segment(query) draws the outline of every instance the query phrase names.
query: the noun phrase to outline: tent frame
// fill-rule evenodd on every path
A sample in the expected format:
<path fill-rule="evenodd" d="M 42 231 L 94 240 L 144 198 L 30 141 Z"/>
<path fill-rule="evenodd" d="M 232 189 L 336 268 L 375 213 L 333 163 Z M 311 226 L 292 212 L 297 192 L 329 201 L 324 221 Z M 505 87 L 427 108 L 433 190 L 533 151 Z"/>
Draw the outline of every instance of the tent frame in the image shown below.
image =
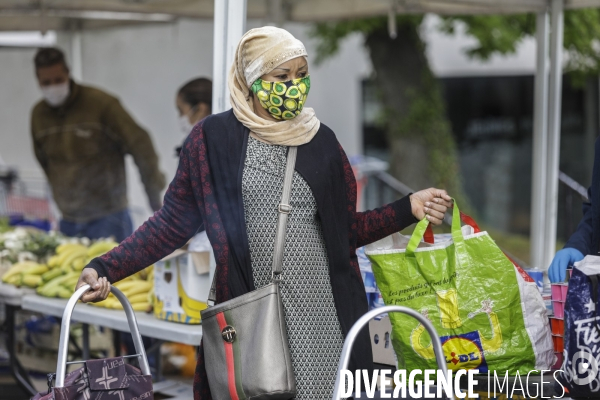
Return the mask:
<path fill-rule="evenodd" d="M 229 99 L 229 94 L 227 82 L 228 73 L 229 69 L 233 62 L 235 50 L 239 41 L 246 30 L 247 0 L 215 0 L 214 21 L 213 66 L 213 88 L 212 109 L 213 113 L 217 113 L 225 111 L 231 107 Z"/>
<path fill-rule="evenodd" d="M 548 268 L 556 252 L 558 197 L 561 125 L 562 74 L 564 23 L 564 0 L 550 0 L 549 9 L 538 13 L 536 30 L 537 52 L 534 109 L 534 127 L 531 216 L 531 266 L 543 270 Z M 550 60 L 547 58 L 550 50 Z"/>

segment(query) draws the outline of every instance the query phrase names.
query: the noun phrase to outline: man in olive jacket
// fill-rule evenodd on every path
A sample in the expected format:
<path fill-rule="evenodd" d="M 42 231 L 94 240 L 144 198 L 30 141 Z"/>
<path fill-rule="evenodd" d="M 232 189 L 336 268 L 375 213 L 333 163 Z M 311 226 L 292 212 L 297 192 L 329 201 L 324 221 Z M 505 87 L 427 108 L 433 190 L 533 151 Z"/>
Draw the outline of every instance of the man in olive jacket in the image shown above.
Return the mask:
<path fill-rule="evenodd" d="M 66 235 L 96 238 L 113 236 L 119 242 L 132 233 L 132 225 L 128 210 L 125 164 L 125 154 L 131 154 L 139 170 L 152 209 L 156 211 L 162 206 L 161 192 L 165 185 L 165 179 L 158 167 L 158 158 L 148 133 L 135 122 L 116 98 L 98 89 L 77 84 L 69 77 L 69 70 L 62 52 L 55 48 L 45 48 L 38 51 L 34 60 L 38 82 L 44 98 L 34 106 L 31 119 L 31 130 L 35 154 L 49 181 L 55 201 L 62 214 L 60 229 Z"/>

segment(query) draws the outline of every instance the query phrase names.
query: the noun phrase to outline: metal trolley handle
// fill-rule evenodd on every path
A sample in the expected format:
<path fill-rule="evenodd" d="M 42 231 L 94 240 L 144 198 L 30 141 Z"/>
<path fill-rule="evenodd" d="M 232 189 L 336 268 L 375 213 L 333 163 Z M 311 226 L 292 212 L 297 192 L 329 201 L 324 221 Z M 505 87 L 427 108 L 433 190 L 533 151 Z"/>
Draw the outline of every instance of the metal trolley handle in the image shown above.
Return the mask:
<path fill-rule="evenodd" d="M 74 308 L 81 296 L 90 289 L 90 285 L 86 284 L 78 289 L 70 298 L 65 308 L 62 319 L 58 353 L 55 387 L 63 387 L 66 373 L 67 357 L 71 317 Z M 135 314 L 126 296 L 120 290 L 111 285 L 111 292 L 115 295 L 122 305 L 126 314 L 130 330 L 143 376 L 151 374 L 146 355 L 145 350 L 138 327 Z"/>
<path fill-rule="evenodd" d="M 353 345 L 357 336 L 363 327 L 372 319 L 382 314 L 394 312 L 398 312 L 406 314 L 418 320 L 425 328 L 430 335 L 439 370 L 443 371 L 445 377 L 448 378 L 448 372 L 446 362 L 441 343 L 436 331 L 430 321 L 414 310 L 410 308 L 402 306 L 384 306 L 371 311 L 365 314 L 360 318 L 356 322 L 352 327 L 345 340 L 342 351 L 337 373 L 333 396 L 333 400 L 341 400 L 340 387 L 341 371 L 347 369 Z"/>

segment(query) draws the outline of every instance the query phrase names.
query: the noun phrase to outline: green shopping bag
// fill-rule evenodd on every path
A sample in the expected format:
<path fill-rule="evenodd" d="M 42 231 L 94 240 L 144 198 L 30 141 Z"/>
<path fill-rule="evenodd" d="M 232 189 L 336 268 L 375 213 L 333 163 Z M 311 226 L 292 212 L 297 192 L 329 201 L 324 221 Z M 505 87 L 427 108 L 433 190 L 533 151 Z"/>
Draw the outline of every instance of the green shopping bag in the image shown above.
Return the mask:
<path fill-rule="evenodd" d="M 374 274 L 385 304 L 407 306 L 420 312 L 433 323 L 441 339 L 449 370 L 477 369 L 481 372 L 493 371 L 525 374 L 532 370 L 550 369 L 555 360 L 550 329 L 543 300 L 534 282 L 517 266 L 508 259 L 486 232 L 480 232 L 474 221 L 465 216 L 472 226 L 466 225 L 461 229 L 461 215 L 455 203 L 452 222 L 452 239 L 441 243 L 429 244 L 421 241 L 430 223 L 426 220 L 419 222 L 410 240 L 398 233 L 367 246 L 364 253 L 371 259 Z M 431 341 L 424 328 L 413 319 L 400 313 L 389 315 L 392 325 L 392 342 L 402 369 L 437 369 Z"/>

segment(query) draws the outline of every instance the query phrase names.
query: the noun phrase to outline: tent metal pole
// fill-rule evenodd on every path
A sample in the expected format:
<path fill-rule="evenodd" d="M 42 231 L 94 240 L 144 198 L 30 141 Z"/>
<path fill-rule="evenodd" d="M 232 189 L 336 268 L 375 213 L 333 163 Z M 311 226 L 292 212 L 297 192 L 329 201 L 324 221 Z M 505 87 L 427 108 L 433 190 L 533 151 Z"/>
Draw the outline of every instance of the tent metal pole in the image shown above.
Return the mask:
<path fill-rule="evenodd" d="M 226 87 L 226 55 L 227 25 L 227 10 L 228 0 L 215 0 L 214 4 L 213 43 L 213 87 L 212 112 L 217 113 L 225 111 Z"/>
<path fill-rule="evenodd" d="M 215 0 L 214 5 L 214 15 L 213 72 L 213 102 L 212 109 L 213 113 L 217 113 L 225 111 L 230 108 L 229 95 L 227 84 L 227 78 L 229 70 L 232 64 L 235 50 L 240 39 L 245 32 L 246 18 L 247 0 Z"/>
<path fill-rule="evenodd" d="M 82 32 L 80 24 L 78 24 L 72 28 L 70 34 L 71 60 L 71 74 L 73 78 L 77 81 L 81 82 L 83 78 L 83 71 L 82 36 Z"/>
<path fill-rule="evenodd" d="M 550 41 L 551 61 L 549 95 L 549 122 L 547 150 L 548 166 L 546 178 L 545 197 L 547 213 L 545 217 L 547 218 L 544 240 L 545 245 L 543 263 L 544 268 L 548 267 L 556 252 L 557 224 L 559 173 L 560 150 L 561 120 L 562 78 L 562 58 L 564 23 L 563 17 L 564 13 L 564 0 L 551 0 L 551 26 Z"/>
<path fill-rule="evenodd" d="M 531 204 L 531 227 L 530 238 L 531 245 L 530 262 L 531 266 L 543 269 L 548 266 L 543 265 L 545 224 L 546 220 L 544 187 L 546 182 L 547 160 L 546 156 L 548 124 L 548 55 L 549 43 L 548 39 L 549 29 L 549 15 L 547 10 L 537 14 L 536 25 L 536 38 L 537 44 L 534 109 L 533 158 Z"/>
<path fill-rule="evenodd" d="M 213 49 L 213 80 L 212 113 L 219 113 L 228 110 L 231 106 L 229 99 L 229 92 L 227 84 L 227 79 L 229 70 L 233 62 L 235 51 L 239 41 L 246 30 L 247 0 L 214 0 L 214 26 Z M 210 272 L 209 279 L 212 281 L 216 268 L 216 264 L 214 261 L 214 256 L 211 252 Z"/>

